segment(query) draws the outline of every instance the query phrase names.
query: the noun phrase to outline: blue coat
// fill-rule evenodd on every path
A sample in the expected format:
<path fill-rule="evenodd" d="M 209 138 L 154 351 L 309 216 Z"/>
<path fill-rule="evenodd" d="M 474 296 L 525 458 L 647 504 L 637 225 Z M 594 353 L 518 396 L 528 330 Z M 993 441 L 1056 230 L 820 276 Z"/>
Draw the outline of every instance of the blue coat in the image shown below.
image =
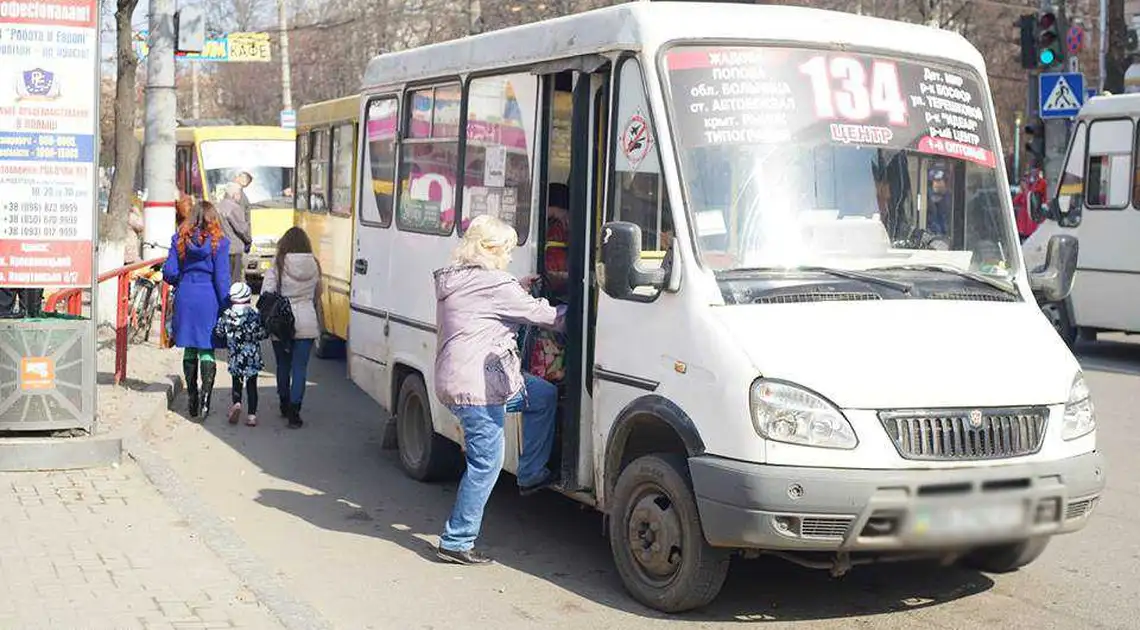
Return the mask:
<path fill-rule="evenodd" d="M 179 260 L 177 248 L 178 234 L 172 237 L 170 253 L 163 267 L 164 281 L 177 288 L 174 299 L 172 326 L 175 346 L 181 348 L 214 349 L 213 332 L 220 313 L 227 307 L 230 283 L 229 240 L 222 237 L 215 252 L 210 238 L 199 244 L 196 235 L 188 242 L 184 260 Z"/>

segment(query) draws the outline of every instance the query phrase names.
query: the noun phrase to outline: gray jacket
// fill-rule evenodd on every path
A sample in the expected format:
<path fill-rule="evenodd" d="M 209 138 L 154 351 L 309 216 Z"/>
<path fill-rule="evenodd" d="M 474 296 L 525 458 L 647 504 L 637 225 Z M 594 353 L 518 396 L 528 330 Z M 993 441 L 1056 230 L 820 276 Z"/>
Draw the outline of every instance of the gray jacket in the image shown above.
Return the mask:
<path fill-rule="evenodd" d="M 216 207 L 221 221 L 221 225 L 224 235 L 231 241 L 231 253 L 239 254 L 243 251 L 247 251 L 252 242 L 250 226 L 244 215 L 242 208 L 238 202 L 228 198 L 225 198 L 218 202 Z M 237 247 L 240 242 L 241 248 Z"/>
<path fill-rule="evenodd" d="M 470 266 L 452 266 L 434 272 L 437 301 L 436 323 L 438 327 L 434 390 L 440 402 L 449 407 L 460 405 L 501 405 L 521 391 L 524 384 L 516 338 L 519 325 L 535 325 L 554 330 L 563 330 L 565 306 L 553 307 L 546 300 L 532 297 L 511 273 Z"/>

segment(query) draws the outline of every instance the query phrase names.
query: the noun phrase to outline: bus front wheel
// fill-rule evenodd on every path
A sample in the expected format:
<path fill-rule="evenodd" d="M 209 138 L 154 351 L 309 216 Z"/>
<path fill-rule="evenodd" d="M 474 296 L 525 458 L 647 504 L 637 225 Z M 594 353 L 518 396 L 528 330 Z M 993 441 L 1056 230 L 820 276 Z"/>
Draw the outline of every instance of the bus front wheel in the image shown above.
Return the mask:
<path fill-rule="evenodd" d="M 460 450 L 456 445 L 434 431 L 431 415 L 430 400 L 422 378 L 415 373 L 405 377 L 399 390 L 396 421 L 398 449 L 402 466 L 407 475 L 423 483 L 456 477 L 461 463 Z"/>
<path fill-rule="evenodd" d="M 650 608 L 669 613 L 678 613 L 706 605 L 717 596 L 726 578 L 729 564 L 729 552 L 711 547 L 704 538 L 685 458 L 675 454 L 645 455 L 633 461 L 622 471 L 615 487 L 613 508 L 609 520 L 609 536 L 612 554 L 621 579 L 633 598 Z"/>

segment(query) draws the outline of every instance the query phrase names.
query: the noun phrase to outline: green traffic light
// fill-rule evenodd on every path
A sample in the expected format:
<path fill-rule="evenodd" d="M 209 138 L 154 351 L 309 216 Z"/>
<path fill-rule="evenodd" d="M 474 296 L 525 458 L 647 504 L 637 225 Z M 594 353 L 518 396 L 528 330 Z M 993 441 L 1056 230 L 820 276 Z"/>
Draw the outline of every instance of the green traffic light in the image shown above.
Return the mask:
<path fill-rule="evenodd" d="M 1054 50 L 1048 49 L 1044 49 L 1039 52 L 1039 59 L 1042 64 L 1048 66 L 1053 65 L 1056 60 L 1056 54 Z"/>

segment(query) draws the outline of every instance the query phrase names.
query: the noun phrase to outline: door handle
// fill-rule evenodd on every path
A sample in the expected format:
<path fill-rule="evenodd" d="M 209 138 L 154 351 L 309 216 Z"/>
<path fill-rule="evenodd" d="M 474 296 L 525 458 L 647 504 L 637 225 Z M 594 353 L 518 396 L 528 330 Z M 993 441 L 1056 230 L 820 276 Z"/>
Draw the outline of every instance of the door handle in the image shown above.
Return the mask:
<path fill-rule="evenodd" d="M 368 260 L 361 258 L 357 258 L 354 263 L 354 270 L 356 274 L 362 275 L 367 274 L 368 268 Z"/>

